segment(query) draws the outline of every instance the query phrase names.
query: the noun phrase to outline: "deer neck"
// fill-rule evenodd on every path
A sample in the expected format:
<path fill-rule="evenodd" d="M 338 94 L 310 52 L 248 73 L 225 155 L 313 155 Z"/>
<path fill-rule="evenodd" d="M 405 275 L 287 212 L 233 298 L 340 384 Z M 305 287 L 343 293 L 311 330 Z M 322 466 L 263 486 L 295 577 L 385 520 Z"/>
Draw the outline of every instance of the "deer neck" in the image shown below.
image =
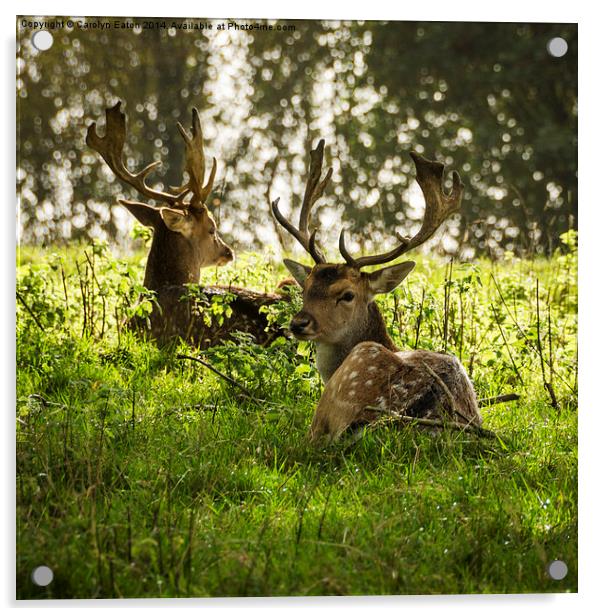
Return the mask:
<path fill-rule="evenodd" d="M 151 247 L 147 261 L 144 283 L 145 287 L 154 290 L 170 285 L 181 285 L 199 282 L 202 256 L 199 250 L 195 250 L 191 242 L 181 234 L 171 231 L 162 223 L 155 226 Z"/>
<path fill-rule="evenodd" d="M 324 342 L 316 342 L 316 360 L 318 370 L 325 384 L 343 362 L 354 347 L 361 342 L 376 342 L 393 351 L 399 350 L 387 332 L 383 318 L 375 303 L 371 302 L 368 306 L 367 317 L 353 332 L 347 339 L 339 343 L 332 344 Z"/>

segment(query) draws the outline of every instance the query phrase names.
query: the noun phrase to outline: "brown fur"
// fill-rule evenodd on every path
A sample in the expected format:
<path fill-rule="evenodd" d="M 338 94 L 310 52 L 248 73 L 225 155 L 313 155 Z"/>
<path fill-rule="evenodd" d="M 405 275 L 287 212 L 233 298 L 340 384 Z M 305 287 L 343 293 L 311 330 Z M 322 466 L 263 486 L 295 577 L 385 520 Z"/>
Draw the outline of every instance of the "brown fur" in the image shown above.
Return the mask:
<path fill-rule="evenodd" d="M 223 265 L 233 260 L 233 250 L 223 242 L 217 233 L 211 235 L 208 229 L 215 226 L 209 212 L 191 213 L 196 219 L 191 237 L 185 237 L 180 233 L 170 230 L 162 220 L 155 226 L 153 240 L 147 262 L 144 285 L 148 288 L 156 290 L 166 285 L 194 283 L 199 282 L 201 268 L 210 266 Z"/>
<path fill-rule="evenodd" d="M 145 220 L 153 225 L 154 233 L 145 273 L 144 285 L 157 295 L 149 320 L 134 317 L 127 325 L 133 329 L 155 339 L 160 344 L 166 344 L 174 340 L 181 339 L 203 348 L 228 340 L 235 331 L 252 334 L 258 344 L 267 343 L 283 333 L 278 327 L 268 325 L 267 319 L 261 308 L 284 298 L 280 295 L 256 292 L 236 287 L 199 287 L 199 293 L 209 301 L 215 296 L 228 294 L 235 296 L 229 304 L 233 313 L 220 324 L 214 319 L 209 325 L 205 322 L 203 301 L 190 299 L 191 292 L 186 285 L 198 284 L 202 266 L 221 265 L 233 259 L 233 252 L 221 239 L 217 233 L 208 233 L 215 224 L 207 210 L 190 213 L 194 217 L 191 236 L 186 237 L 181 233 L 171 230 L 158 214 L 151 218 L 146 212 Z"/>
<path fill-rule="evenodd" d="M 420 418 L 445 419 L 458 423 L 481 424 L 476 396 L 472 385 L 462 365 L 454 356 L 422 350 L 400 352 L 389 336 L 383 319 L 373 299 L 374 294 L 391 291 L 411 270 L 413 263 L 401 264 L 367 274 L 347 265 L 319 264 L 307 274 L 293 264 L 290 271 L 300 276 L 304 289 L 304 302 L 302 311 L 292 319 L 291 328 L 297 337 L 316 341 L 317 362 L 325 387 L 311 425 L 310 435 L 313 440 L 325 436 L 335 440 L 349 427 L 372 422 L 385 414 L 397 414 Z M 341 298 L 350 294 L 354 297 L 347 301 Z M 380 411 L 365 408 L 377 407 Z"/>
<path fill-rule="evenodd" d="M 232 339 L 232 332 L 250 333 L 257 344 L 267 344 L 284 333 L 278 326 L 270 325 L 262 308 L 283 300 L 282 295 L 256 292 L 244 288 L 211 286 L 201 288 L 203 298 L 198 300 L 188 298 L 186 286 L 170 285 L 160 288 L 157 294 L 158 307 L 154 308 L 148 321 L 139 317 L 131 320 L 129 326 L 142 334 L 153 338 L 161 345 L 181 338 L 202 349 Z M 215 319 L 207 323 L 203 314 L 205 301 L 211 301 L 215 296 L 234 296 L 229 304 L 232 310 L 232 316 L 224 318 L 221 324 Z"/>
<path fill-rule="evenodd" d="M 449 419 L 463 424 L 466 416 L 473 425 L 480 425 L 481 421 L 474 389 L 459 361 L 453 356 L 421 350 L 396 353 L 375 342 L 364 342 L 355 346 L 327 383 L 312 422 L 310 432 L 312 440 L 326 435 L 333 439 L 337 438 L 349 427 L 372 422 L 381 415 L 364 407 L 379 407 L 383 412 L 423 418 Z M 432 375 L 427 366 L 441 379 L 448 391 Z"/>
<path fill-rule="evenodd" d="M 286 298 L 280 295 L 256 292 L 236 287 L 199 287 L 200 294 L 208 301 L 216 296 L 229 294 L 235 296 L 230 303 L 232 315 L 219 324 L 215 319 L 208 325 L 205 320 L 203 300 L 190 299 L 191 292 L 186 285 L 198 284 L 202 267 L 224 264 L 233 259 L 233 252 L 219 237 L 212 217 L 206 209 L 190 211 L 186 234 L 170 228 L 156 208 L 130 202 L 125 204 L 138 220 L 154 229 L 153 239 L 145 272 L 144 285 L 157 295 L 149 320 L 135 317 L 128 322 L 128 326 L 163 345 L 180 338 L 203 349 L 229 339 L 234 331 L 252 334 L 256 342 L 264 345 L 283 333 L 280 328 L 268 325 L 267 318 L 260 308 Z"/>
<path fill-rule="evenodd" d="M 443 191 L 444 164 L 428 160 L 414 151 L 409 152 L 416 166 L 416 178 L 425 198 L 424 220 L 419 230 L 411 239 L 398 236 L 399 244 L 388 252 L 355 258 L 346 249 L 344 230 L 339 237 L 339 250 L 346 264 L 327 263 L 315 243 L 316 231 L 310 233 L 308 225 L 311 207 L 321 195 L 330 177 L 331 169 L 320 182 L 324 143 L 321 139 L 316 149 L 310 151 L 310 166 L 297 229 L 278 210 L 278 199 L 272 203 L 272 210 L 279 223 L 300 242 L 317 264 L 312 268 L 288 259 L 283 262 L 304 290 L 302 310 L 291 320 L 291 330 L 298 339 L 315 341 L 318 369 L 326 385 L 311 426 L 312 440 L 324 436 L 336 438 L 350 426 L 373 421 L 386 412 L 421 417 L 450 418 L 454 423 L 481 424 L 477 403 L 472 385 L 459 361 L 451 356 L 425 351 L 400 352 L 388 334 L 383 320 L 373 299 L 376 294 L 391 292 L 409 273 L 415 264 L 410 261 L 388 266 L 369 273 L 361 271 L 363 267 L 394 262 L 397 258 L 427 241 L 450 215 L 459 210 L 464 187 L 457 172 L 452 172 L 452 187 L 450 192 Z"/>
<path fill-rule="evenodd" d="M 205 161 L 202 132 L 198 111 L 193 108 L 191 134 L 177 124 L 185 143 L 185 161 L 186 181 L 182 186 L 165 191 L 156 190 L 146 183 L 147 176 L 156 163 L 135 174 L 126 167 L 123 151 L 127 133 L 125 116 L 119 102 L 114 106 L 106 109 L 105 135 L 99 136 L 94 122 L 89 125 L 86 136 L 86 143 L 97 152 L 120 180 L 136 189 L 140 194 L 160 204 L 155 206 L 137 201 L 119 200 L 141 224 L 153 228 L 153 237 L 145 272 L 144 285 L 156 293 L 156 301 L 148 324 L 141 318 L 132 319 L 128 325 L 137 330 L 141 330 L 162 342 L 180 338 L 205 346 L 221 341 L 235 330 L 252 333 L 259 342 L 277 334 L 275 328 L 266 333 L 267 321 L 260 308 L 274 301 L 278 296 L 255 293 L 242 289 L 221 289 L 217 287 L 201 289 L 206 297 L 231 292 L 235 297 L 231 305 L 233 313 L 220 324 L 206 325 L 201 302 L 185 299 L 190 293 L 186 285 L 199 283 L 201 267 L 225 265 L 235 257 L 233 251 L 220 237 L 214 220 L 206 205 L 214 182 L 218 162 L 214 158 L 211 170 L 205 184 Z"/>

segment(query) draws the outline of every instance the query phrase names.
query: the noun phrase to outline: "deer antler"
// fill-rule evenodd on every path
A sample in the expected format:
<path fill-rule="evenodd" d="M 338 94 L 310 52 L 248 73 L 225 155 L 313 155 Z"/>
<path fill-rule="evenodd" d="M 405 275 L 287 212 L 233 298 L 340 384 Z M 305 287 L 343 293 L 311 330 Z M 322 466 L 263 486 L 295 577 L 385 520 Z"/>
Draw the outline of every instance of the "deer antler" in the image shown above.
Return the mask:
<path fill-rule="evenodd" d="M 141 194 L 149 198 L 177 208 L 202 207 L 211 190 L 215 176 L 217 163 L 215 157 L 207 185 L 203 186 L 205 166 L 201 126 L 197 110 L 193 108 L 193 116 L 192 137 L 187 133 L 179 122 L 178 127 L 185 141 L 186 149 L 186 170 L 189 176 L 188 183 L 169 192 L 153 189 L 146 184 L 146 178 L 162 161 L 155 161 L 136 173 L 129 172 L 123 161 L 123 151 L 126 135 L 126 115 L 120 110 L 121 100 L 114 107 L 106 109 L 106 125 L 104 138 L 98 135 L 95 122 L 91 123 L 87 130 L 86 141 L 87 145 L 99 153 L 117 177 L 134 188 Z M 194 195 L 187 204 L 183 199 L 190 193 Z"/>
<path fill-rule="evenodd" d="M 279 197 L 271 204 L 273 213 L 278 222 L 295 238 L 312 257 L 316 263 L 324 263 L 325 259 L 322 253 L 318 248 L 315 241 L 316 230 L 309 232 L 309 226 L 311 209 L 315 203 L 322 195 L 332 175 L 332 168 L 329 168 L 324 178 L 320 181 L 323 161 L 325 140 L 321 139 L 316 148 L 310 151 L 310 166 L 297 229 L 281 214 L 278 208 Z"/>
<path fill-rule="evenodd" d="M 181 187 L 190 191 L 194 194 L 192 205 L 204 204 L 212 189 L 217 167 L 217 160 L 213 157 L 212 167 L 207 184 L 203 186 L 205 170 L 205 161 L 203 145 L 203 136 L 198 112 L 196 108 L 192 109 L 192 137 L 178 121 L 177 126 L 185 142 L 186 152 L 186 170 L 189 176 L 189 181 Z"/>
<path fill-rule="evenodd" d="M 339 240 L 339 249 L 347 264 L 358 269 L 365 266 L 387 263 L 423 243 L 430 238 L 441 225 L 447 217 L 459 210 L 464 187 L 457 172 L 452 171 L 452 189 L 449 195 L 444 194 L 442 185 L 444 165 L 438 162 L 428 160 L 412 150 L 410 154 L 416 167 L 416 178 L 425 198 L 425 209 L 423 223 L 418 233 L 411 238 L 403 238 L 397 234 L 400 244 L 391 251 L 382 254 L 362 257 L 355 259 L 350 255 L 345 246 L 344 231 L 341 232 Z"/>

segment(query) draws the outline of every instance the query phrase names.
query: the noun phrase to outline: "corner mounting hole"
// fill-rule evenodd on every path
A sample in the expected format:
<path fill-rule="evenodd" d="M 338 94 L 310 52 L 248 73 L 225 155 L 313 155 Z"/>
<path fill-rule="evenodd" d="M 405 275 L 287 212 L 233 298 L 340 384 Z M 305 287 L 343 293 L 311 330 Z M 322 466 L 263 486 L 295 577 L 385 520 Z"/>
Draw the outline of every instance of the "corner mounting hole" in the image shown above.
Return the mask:
<path fill-rule="evenodd" d="M 45 30 L 40 30 L 42 31 L 35 32 L 32 37 L 32 43 L 34 47 L 40 51 L 44 51 L 49 50 L 53 43 L 53 35 L 49 31 Z"/>
<path fill-rule="evenodd" d="M 52 582 L 54 575 L 52 569 L 46 566 L 39 566 L 34 569 L 32 573 L 32 580 L 36 585 L 41 586 L 48 586 Z"/>
<path fill-rule="evenodd" d="M 550 55 L 558 58 L 563 56 L 567 53 L 568 49 L 568 44 L 565 39 L 560 37 L 556 37 L 549 40 L 547 44 L 547 50 Z"/>
<path fill-rule="evenodd" d="M 548 567 L 548 572 L 550 577 L 555 580 L 561 580 L 565 578 L 568 572 L 568 568 L 565 562 L 561 560 L 554 560 Z"/>

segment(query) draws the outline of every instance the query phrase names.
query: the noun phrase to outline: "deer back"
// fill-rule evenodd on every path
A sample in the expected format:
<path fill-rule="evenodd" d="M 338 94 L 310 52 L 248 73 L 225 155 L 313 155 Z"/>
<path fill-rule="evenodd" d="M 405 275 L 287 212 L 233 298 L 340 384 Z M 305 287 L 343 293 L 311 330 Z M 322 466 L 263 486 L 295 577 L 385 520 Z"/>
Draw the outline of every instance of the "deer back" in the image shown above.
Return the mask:
<path fill-rule="evenodd" d="M 463 367 L 457 358 L 451 355 L 422 350 L 394 352 L 375 342 L 364 342 L 355 346 L 328 381 L 316 410 L 310 429 L 310 438 L 316 440 L 326 436 L 332 440 L 336 439 L 346 430 L 370 423 L 380 418 L 399 416 L 426 419 L 446 420 L 479 426 L 482 422 L 474 389 Z"/>

